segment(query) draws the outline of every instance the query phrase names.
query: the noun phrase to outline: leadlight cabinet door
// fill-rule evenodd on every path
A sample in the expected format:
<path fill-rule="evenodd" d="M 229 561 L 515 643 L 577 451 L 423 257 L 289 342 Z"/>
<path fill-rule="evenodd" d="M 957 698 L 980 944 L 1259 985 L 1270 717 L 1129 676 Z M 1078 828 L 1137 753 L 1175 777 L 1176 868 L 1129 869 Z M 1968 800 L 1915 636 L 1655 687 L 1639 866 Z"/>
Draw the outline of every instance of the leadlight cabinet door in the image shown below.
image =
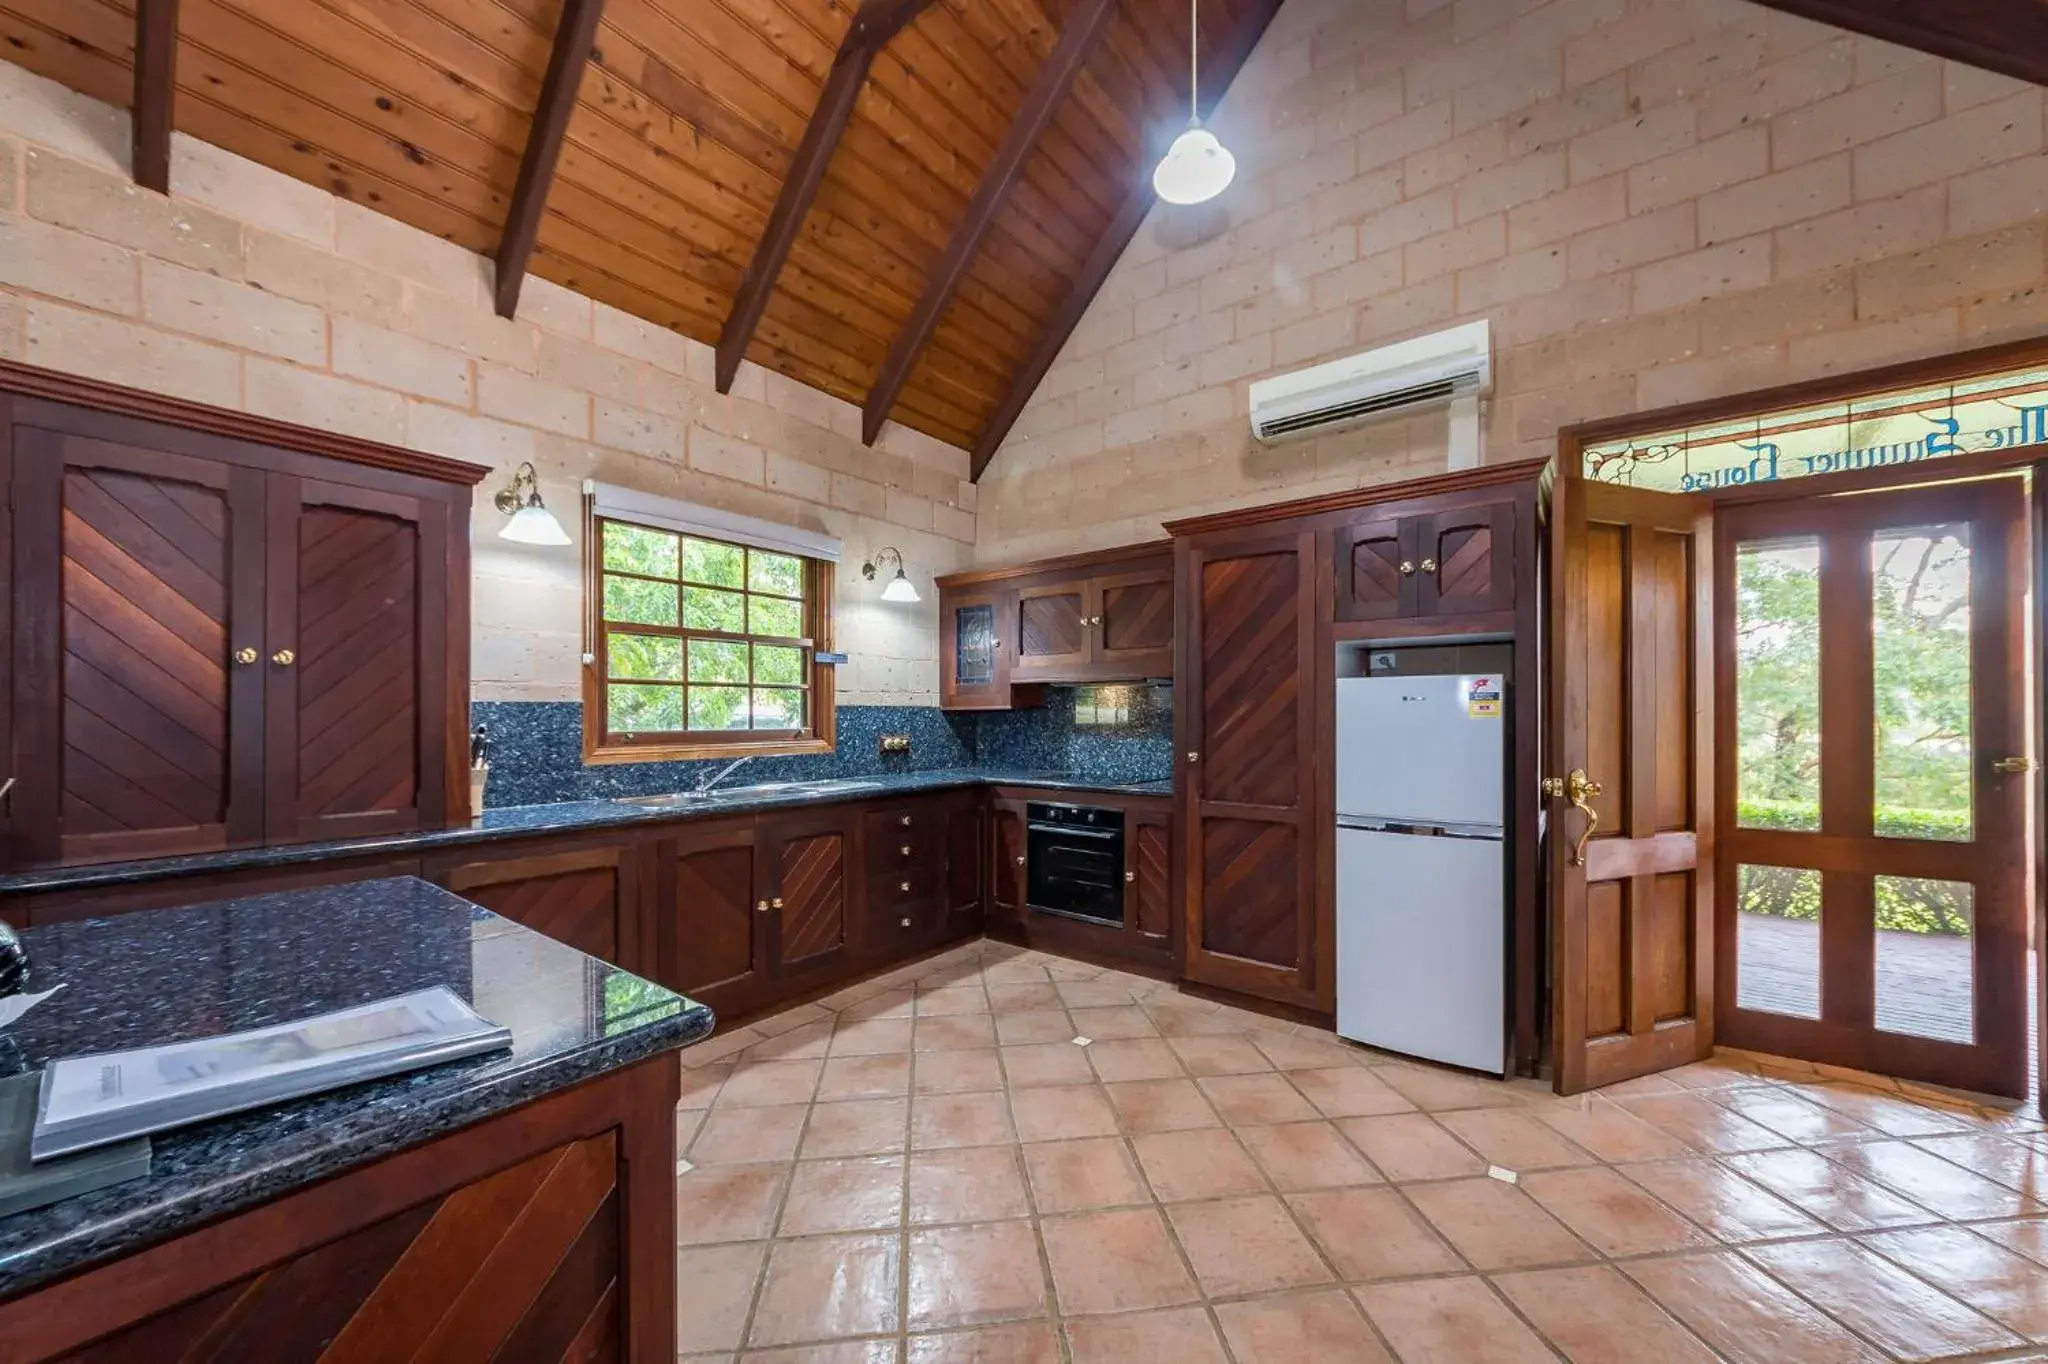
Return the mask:
<path fill-rule="evenodd" d="M 1011 675 L 1017 680 L 1071 680 L 1087 668 L 1093 658 L 1093 631 L 1089 582 L 1077 579 L 1019 590 Z"/>
<path fill-rule="evenodd" d="M 816 814 L 762 822 L 758 835 L 772 934 L 773 975 L 782 976 L 802 974 L 844 962 L 849 954 L 850 852 L 854 819 L 851 806 Z"/>
<path fill-rule="evenodd" d="M 1009 685 L 1017 606 L 1016 593 L 1000 591 L 946 591 L 941 593 L 941 705 L 948 709 L 1009 709 L 1011 702 Z"/>
<path fill-rule="evenodd" d="M 114 860 L 193 852 L 263 839 L 261 673 L 251 664 L 262 630 L 264 474 L 185 455 L 23 424 L 12 428 L 11 534 L 13 789 L 10 863 Z"/>

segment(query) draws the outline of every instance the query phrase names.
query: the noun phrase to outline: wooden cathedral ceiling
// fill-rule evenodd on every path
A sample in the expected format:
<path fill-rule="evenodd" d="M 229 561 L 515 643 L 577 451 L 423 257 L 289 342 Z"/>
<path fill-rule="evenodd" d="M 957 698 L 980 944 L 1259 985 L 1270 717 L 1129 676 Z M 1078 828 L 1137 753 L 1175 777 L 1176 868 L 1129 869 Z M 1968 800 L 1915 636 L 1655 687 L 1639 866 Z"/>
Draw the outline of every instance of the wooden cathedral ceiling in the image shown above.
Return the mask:
<path fill-rule="evenodd" d="M 149 184 L 161 93 L 174 127 L 481 253 L 519 259 L 519 201 L 532 208 L 531 272 L 715 346 L 723 339 L 722 388 L 741 355 L 866 408 L 870 441 L 885 415 L 975 453 L 977 474 L 1144 214 L 1151 161 L 1187 118 L 1187 2 L 1166 0 L 142 0 L 140 30 L 162 51 L 175 31 L 174 94 L 147 40 L 137 81 L 138 0 L 0 0 L 0 55 L 113 105 L 137 105 L 138 176 Z M 1255 44 L 1279 0 L 1201 0 L 1204 110 Z M 555 117 L 547 116 L 551 55 L 559 71 Z"/>

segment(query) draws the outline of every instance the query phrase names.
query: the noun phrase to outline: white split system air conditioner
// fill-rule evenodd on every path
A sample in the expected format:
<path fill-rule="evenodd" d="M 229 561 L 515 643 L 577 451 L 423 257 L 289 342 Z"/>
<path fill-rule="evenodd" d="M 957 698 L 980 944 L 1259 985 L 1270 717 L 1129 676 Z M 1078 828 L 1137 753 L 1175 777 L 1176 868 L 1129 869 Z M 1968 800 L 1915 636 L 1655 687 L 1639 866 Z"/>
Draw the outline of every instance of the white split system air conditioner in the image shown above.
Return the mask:
<path fill-rule="evenodd" d="M 1491 391 L 1490 327 L 1481 320 L 1253 383 L 1250 388 L 1250 418 L 1253 437 L 1268 445 L 1299 436 L 1321 433 L 1389 416 L 1485 395 Z"/>

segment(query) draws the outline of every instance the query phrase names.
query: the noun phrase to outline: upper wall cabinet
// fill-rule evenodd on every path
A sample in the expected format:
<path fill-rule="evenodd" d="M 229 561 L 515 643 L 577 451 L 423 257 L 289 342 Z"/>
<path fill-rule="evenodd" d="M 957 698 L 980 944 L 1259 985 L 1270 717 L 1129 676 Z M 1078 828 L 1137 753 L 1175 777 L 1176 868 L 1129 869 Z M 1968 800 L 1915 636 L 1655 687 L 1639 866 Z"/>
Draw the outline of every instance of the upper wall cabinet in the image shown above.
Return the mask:
<path fill-rule="evenodd" d="M 1502 500 L 1432 511 L 1405 510 L 1397 506 L 1372 510 L 1333 531 L 1332 551 L 1336 572 L 1336 620 L 1350 622 L 1454 622 L 1459 631 L 1488 628 L 1472 617 L 1493 617 L 1501 630 L 1511 629 L 1516 587 L 1514 554 L 1516 502 Z"/>
<path fill-rule="evenodd" d="M 6 866 L 129 859 L 258 844 L 369 835 L 430 826 L 468 815 L 463 753 L 468 693 L 468 484 L 362 465 L 138 415 L 10 393 L 0 372 L 0 481 L 8 490 L 0 584 L 10 623 L 0 741 L 13 785 L 0 835 Z M 404 452 L 368 447 L 396 466 L 411 459 Z M 248 420 L 204 412 L 217 425 Z"/>
<path fill-rule="evenodd" d="M 1164 546 L 1150 545 L 941 578 L 941 705 L 954 709 L 1004 709 L 1038 702 L 1037 684 L 1131 681 L 1171 675 L 1173 667 L 1174 594 L 1170 552 Z"/>

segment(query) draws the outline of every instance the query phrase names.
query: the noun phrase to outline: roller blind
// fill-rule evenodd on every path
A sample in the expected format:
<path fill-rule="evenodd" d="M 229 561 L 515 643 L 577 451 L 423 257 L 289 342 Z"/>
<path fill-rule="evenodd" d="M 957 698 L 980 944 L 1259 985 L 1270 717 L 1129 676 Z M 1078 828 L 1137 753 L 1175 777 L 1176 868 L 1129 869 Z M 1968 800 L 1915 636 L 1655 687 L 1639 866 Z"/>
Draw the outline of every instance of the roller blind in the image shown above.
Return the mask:
<path fill-rule="evenodd" d="M 684 534 L 837 563 L 843 542 L 826 534 L 595 481 L 584 482 L 584 493 L 592 511 L 601 516 L 662 528 Z"/>

